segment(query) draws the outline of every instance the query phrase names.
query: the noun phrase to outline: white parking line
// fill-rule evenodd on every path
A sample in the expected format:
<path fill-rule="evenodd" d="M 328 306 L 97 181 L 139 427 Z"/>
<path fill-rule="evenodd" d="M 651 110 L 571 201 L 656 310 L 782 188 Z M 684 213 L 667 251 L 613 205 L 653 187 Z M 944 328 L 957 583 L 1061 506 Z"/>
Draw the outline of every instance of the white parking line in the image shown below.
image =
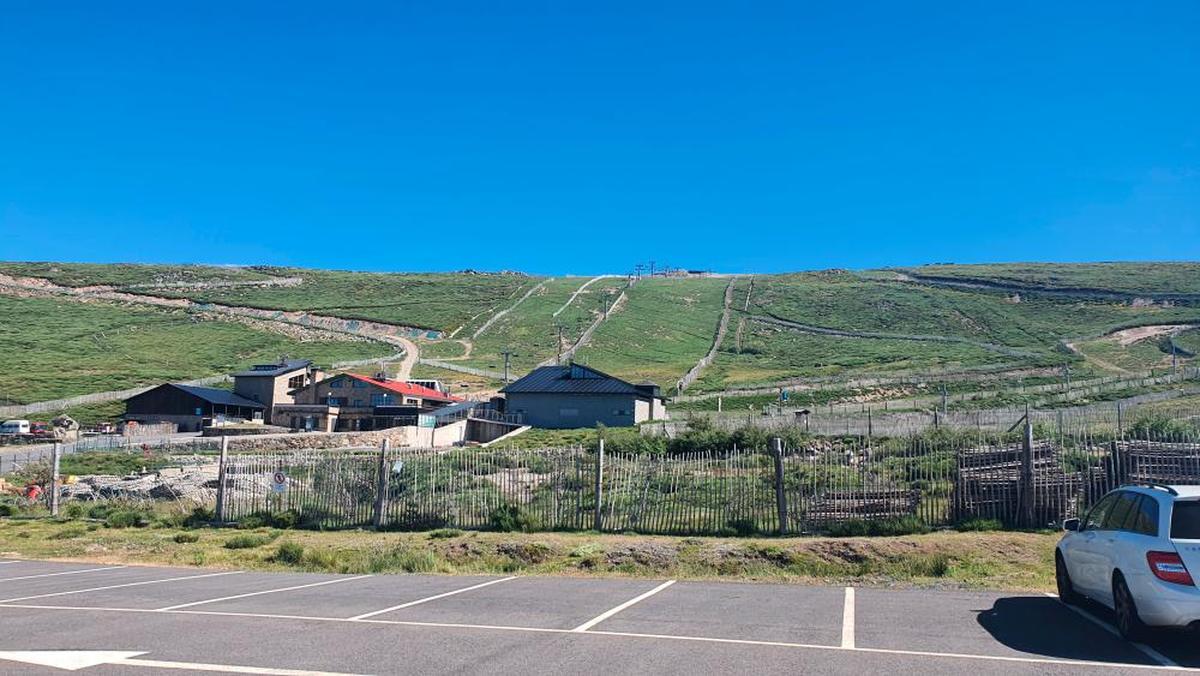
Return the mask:
<path fill-rule="evenodd" d="M 152 580 L 104 586 L 84 589 L 50 593 L 0 600 L 0 603 L 8 603 L 27 600 L 62 596 L 114 589 L 195 579 L 205 578 L 236 574 L 242 571 L 226 571 L 228 572 L 212 573 Z"/>
<path fill-rule="evenodd" d="M 853 587 L 846 587 L 845 591 L 843 611 L 843 618 L 841 640 L 841 647 L 850 649 L 855 648 L 855 591 Z"/>
<path fill-rule="evenodd" d="M 348 620 L 363 620 L 390 612 L 414 606 L 447 597 L 515 579 L 516 576 L 492 580 L 479 584 L 424 598 L 408 602 L 394 606 L 348 618 Z"/>
<path fill-rule="evenodd" d="M 1171 667 L 1163 665 L 1016 656 L 1007 656 L 875 648 L 843 648 L 838 645 L 808 644 L 777 641 L 771 641 L 605 631 L 601 630 L 581 632 L 565 629 L 393 620 L 370 619 L 362 620 L 330 617 L 192 610 L 168 611 L 172 614 L 219 617 L 288 620 L 311 622 L 354 623 L 412 627 L 499 631 L 521 633 L 561 634 L 603 639 L 613 637 L 724 644 L 877 654 L 1047 665 L 1090 667 L 1127 670 L 1174 671 L 1200 674 L 1200 669 L 1185 667 Z M 3 604 L 0 608 L 58 611 L 127 613 L 138 614 L 162 614 L 162 611 L 149 609 L 93 607 L 48 606 L 25 604 Z"/>
<path fill-rule="evenodd" d="M 572 631 L 578 633 L 585 632 L 592 627 L 601 622 L 643 600 L 652 596 L 674 584 L 676 580 L 668 580 L 651 590 L 629 600 L 574 628 Z"/>
<path fill-rule="evenodd" d="M 39 578 L 79 574 L 83 573 L 122 569 L 126 566 L 110 566 L 108 567 L 102 567 L 76 570 L 61 572 L 28 575 L 6 578 L 0 578 L 0 582 L 14 581 Z"/>
<path fill-rule="evenodd" d="M 1123 638 L 1118 630 L 1108 623 L 1089 612 L 1076 606 L 1064 603 L 1064 606 L 1118 638 Z M 1165 667 L 1179 668 L 1181 666 L 1150 646 L 1137 642 L 1127 641 L 1134 647 Z M 1053 598 L 1058 598 L 1057 594 L 1047 592 L 1046 595 Z"/>
<path fill-rule="evenodd" d="M 297 590 L 352 581 L 372 577 L 372 575 L 360 575 L 352 577 L 341 578 L 314 583 L 293 586 L 246 593 L 175 605 L 158 609 L 162 611 L 169 611 L 207 604 L 250 597 Z"/>

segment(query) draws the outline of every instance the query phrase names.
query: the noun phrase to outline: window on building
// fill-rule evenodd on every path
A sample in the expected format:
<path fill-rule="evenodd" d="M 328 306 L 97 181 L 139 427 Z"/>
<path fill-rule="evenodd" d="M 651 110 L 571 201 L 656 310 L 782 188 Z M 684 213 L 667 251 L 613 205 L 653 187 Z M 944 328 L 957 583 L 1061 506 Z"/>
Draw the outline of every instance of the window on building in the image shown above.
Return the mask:
<path fill-rule="evenodd" d="M 352 405 L 355 407 L 363 407 L 364 405 L 364 400 L 360 399 L 354 399 Z"/>
<path fill-rule="evenodd" d="M 327 405 L 332 406 L 339 406 L 344 405 L 345 400 L 344 398 L 334 397 L 327 397 Z"/>
<path fill-rule="evenodd" d="M 289 378 L 288 383 L 288 389 L 297 389 L 303 387 L 305 383 L 306 376 L 302 374 Z"/>
<path fill-rule="evenodd" d="M 329 385 L 330 388 L 344 388 L 344 379 L 338 378 L 339 379 L 332 380 Z"/>
<path fill-rule="evenodd" d="M 371 402 L 372 406 L 389 406 L 394 405 L 395 399 L 392 394 L 382 393 L 371 394 Z"/>
<path fill-rule="evenodd" d="M 416 398 L 407 397 L 403 400 L 405 405 L 420 405 L 420 400 Z"/>
<path fill-rule="evenodd" d="M 359 380 L 352 380 L 352 387 L 357 389 L 366 388 L 368 383 Z"/>

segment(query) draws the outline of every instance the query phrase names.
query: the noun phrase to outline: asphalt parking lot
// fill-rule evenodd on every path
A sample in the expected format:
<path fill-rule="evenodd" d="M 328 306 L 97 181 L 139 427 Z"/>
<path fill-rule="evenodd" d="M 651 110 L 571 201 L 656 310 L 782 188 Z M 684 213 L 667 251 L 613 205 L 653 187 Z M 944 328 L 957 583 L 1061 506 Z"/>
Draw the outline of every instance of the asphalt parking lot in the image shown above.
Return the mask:
<path fill-rule="evenodd" d="M 752 670 L 757 673 L 907 671 L 933 673 L 1059 673 L 1200 669 L 1200 639 L 1186 634 L 1164 633 L 1145 646 L 1117 638 L 1101 609 L 1071 609 L 1048 595 L 657 580 L 482 576 L 291 574 L 0 560 L 0 674 L 49 674 L 67 668 L 100 674 L 206 672 L 274 674 L 513 673 L 641 672 L 693 674 Z"/>

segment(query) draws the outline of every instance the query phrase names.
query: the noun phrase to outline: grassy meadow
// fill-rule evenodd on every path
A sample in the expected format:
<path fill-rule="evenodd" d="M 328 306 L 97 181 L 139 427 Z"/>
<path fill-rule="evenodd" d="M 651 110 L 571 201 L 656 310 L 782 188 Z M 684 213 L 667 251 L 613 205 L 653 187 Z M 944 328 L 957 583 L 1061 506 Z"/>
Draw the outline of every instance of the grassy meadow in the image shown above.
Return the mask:
<path fill-rule="evenodd" d="M 620 310 L 611 314 L 595 333 L 591 342 L 577 354 L 576 360 L 633 382 L 648 379 L 659 383 L 665 392 L 674 390 L 675 383 L 710 349 L 722 312 L 724 293 L 728 280 L 719 278 L 698 278 L 672 279 L 642 279 L 627 291 L 628 300 Z"/>
<path fill-rule="evenodd" d="M 1052 288 L 1093 289 L 1132 293 L 1200 293 L 1200 263 L 1153 262 L 1141 263 L 1019 263 L 975 265 L 936 264 L 901 269 L 918 274 L 958 278 L 964 281 L 977 280 Z"/>
<path fill-rule="evenodd" d="M 232 322 L 209 320 L 184 312 L 102 303 L 84 303 L 52 299 L 0 297 L 0 354 L 6 355 L 6 368 L 0 371 L 0 402 L 23 403 L 219 374 L 257 362 L 277 359 L 282 354 L 313 359 L 320 364 L 387 355 L 394 351 L 386 345 L 363 341 L 337 340 L 300 342 L 286 336 Z"/>

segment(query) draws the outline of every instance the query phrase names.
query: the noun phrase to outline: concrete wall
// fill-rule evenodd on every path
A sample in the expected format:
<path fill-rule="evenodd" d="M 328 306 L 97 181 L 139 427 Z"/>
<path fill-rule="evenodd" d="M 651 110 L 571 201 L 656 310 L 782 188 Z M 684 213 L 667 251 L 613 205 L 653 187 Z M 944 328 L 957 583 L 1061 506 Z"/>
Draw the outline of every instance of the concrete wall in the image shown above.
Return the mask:
<path fill-rule="evenodd" d="M 592 427 L 599 423 L 612 427 L 632 426 L 635 422 L 635 398 L 631 395 L 572 395 L 525 393 L 508 393 L 506 411 L 510 413 L 523 413 L 525 423 L 535 427 L 558 429 Z"/>

